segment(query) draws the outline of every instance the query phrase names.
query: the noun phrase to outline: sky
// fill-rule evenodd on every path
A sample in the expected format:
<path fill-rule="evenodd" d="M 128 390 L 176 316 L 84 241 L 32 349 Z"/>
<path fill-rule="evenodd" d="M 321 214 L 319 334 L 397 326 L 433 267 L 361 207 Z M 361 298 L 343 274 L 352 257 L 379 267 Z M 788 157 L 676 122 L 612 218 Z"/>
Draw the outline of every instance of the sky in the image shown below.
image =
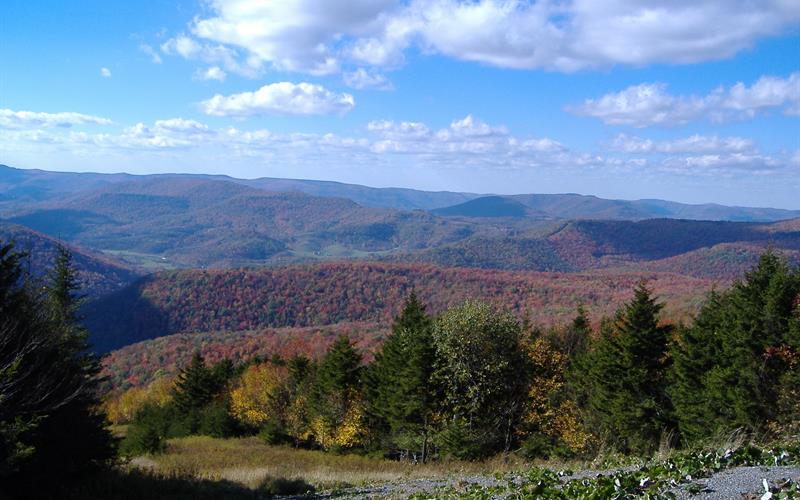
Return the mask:
<path fill-rule="evenodd" d="M 177 172 L 225 174 L 241 178 L 274 177 L 332 180 L 375 186 L 506 194 L 571 192 L 623 199 L 658 198 L 686 202 L 800 209 L 800 0 L 675 0 L 660 2 L 637 0 L 183 0 L 166 2 L 98 0 L 64 1 L 3 0 L 0 4 L 0 163 L 15 167 L 65 171 L 152 173 Z"/>

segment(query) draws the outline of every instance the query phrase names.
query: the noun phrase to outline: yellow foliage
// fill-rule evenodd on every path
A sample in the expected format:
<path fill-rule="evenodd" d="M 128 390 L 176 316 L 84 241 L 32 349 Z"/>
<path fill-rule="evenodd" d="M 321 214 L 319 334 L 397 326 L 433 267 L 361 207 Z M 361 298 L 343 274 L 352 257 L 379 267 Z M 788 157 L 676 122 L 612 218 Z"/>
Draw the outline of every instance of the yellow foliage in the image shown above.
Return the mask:
<path fill-rule="evenodd" d="M 342 422 L 336 430 L 334 441 L 336 445 L 345 448 L 351 448 L 363 444 L 367 431 L 365 420 L 365 408 L 362 398 L 356 394 L 351 397 L 349 407 Z"/>
<path fill-rule="evenodd" d="M 309 440 L 314 435 L 313 426 L 308 422 L 309 418 L 309 411 L 307 398 L 304 394 L 299 394 L 290 405 L 286 413 L 286 427 L 288 434 L 296 439 L 303 441 Z"/>
<path fill-rule="evenodd" d="M 564 401 L 560 403 L 556 403 L 558 396 L 564 388 L 564 374 L 567 364 L 567 358 L 550 345 L 548 341 L 538 337 L 529 348 L 529 354 L 533 367 L 534 374 L 529 392 L 528 410 L 524 417 L 524 422 L 541 432 L 549 436 L 560 439 L 574 452 L 581 452 L 586 450 L 590 444 L 592 436 L 584 431 L 578 415 L 578 409 L 572 401 Z"/>
<path fill-rule="evenodd" d="M 231 415 L 240 422 L 247 425 L 257 427 L 262 425 L 272 417 L 283 418 L 283 410 L 279 395 L 287 376 L 286 368 L 265 363 L 250 366 L 242 375 L 238 383 L 231 391 Z"/>
<path fill-rule="evenodd" d="M 363 444 L 367 434 L 367 430 L 365 418 L 365 405 L 360 395 L 353 390 L 347 396 L 347 408 L 341 423 L 332 422 L 321 416 L 316 417 L 310 422 L 309 433 L 323 449 L 330 449 L 331 447 L 352 448 Z"/>
<path fill-rule="evenodd" d="M 104 405 L 106 412 L 111 423 L 117 425 L 123 424 L 131 422 L 136 413 L 141 408 L 148 403 L 163 406 L 171 400 L 171 391 L 173 383 L 173 379 L 166 377 L 162 377 L 153 381 L 145 388 L 137 387 L 133 387 L 121 393 L 115 393 L 106 398 Z"/>

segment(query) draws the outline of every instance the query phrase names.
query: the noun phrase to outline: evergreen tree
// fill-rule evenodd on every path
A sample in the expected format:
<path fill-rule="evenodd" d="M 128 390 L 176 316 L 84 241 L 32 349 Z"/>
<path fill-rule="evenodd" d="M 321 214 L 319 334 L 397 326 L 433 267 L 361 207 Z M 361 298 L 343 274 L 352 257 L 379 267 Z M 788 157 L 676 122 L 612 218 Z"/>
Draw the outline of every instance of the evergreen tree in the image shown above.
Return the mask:
<path fill-rule="evenodd" d="M 367 387 L 370 414 L 379 417 L 388 426 L 390 445 L 393 449 L 418 450 L 420 458 L 423 462 L 427 460 L 432 418 L 436 397 L 436 390 L 430 385 L 435 357 L 432 335 L 432 321 L 425 312 L 425 308 L 413 291 L 406 300 L 403 310 L 395 320 L 391 331 L 367 373 Z"/>
<path fill-rule="evenodd" d="M 680 435 L 686 442 L 709 436 L 709 424 L 715 420 L 714 414 L 715 410 L 709 403 L 705 389 L 708 381 L 708 375 L 718 362 L 720 354 L 719 349 L 722 333 L 719 328 L 721 317 L 724 311 L 721 296 L 715 292 L 711 292 L 691 327 L 679 327 L 675 340 L 670 346 L 673 363 L 669 375 L 670 384 L 668 389 L 674 409 Z"/>
<path fill-rule="evenodd" d="M 48 276 L 42 297 L 20 281 L 19 259 L 8 246 L 0 249 L 0 281 L 3 317 L 0 327 L 0 380 L 0 435 L 13 436 L 12 447 L 4 438 L 0 469 L 13 476 L 9 484 L 26 485 L 27 496 L 44 496 L 63 495 L 65 489 L 105 464 L 113 455 L 112 438 L 107 430 L 105 416 L 97 410 L 100 406 L 97 387 L 99 365 L 96 358 L 88 352 L 87 333 L 79 324 L 77 313 L 81 301 L 76 293 L 77 286 L 69 252 L 61 247 L 54 269 Z M 5 316 L 13 309 L 15 316 Z"/>
<path fill-rule="evenodd" d="M 671 425 L 669 400 L 666 394 L 667 345 L 670 327 L 658 323 L 659 314 L 663 306 L 652 297 L 650 291 L 641 283 L 634 289 L 634 298 L 618 311 L 613 323 L 605 322 L 601 330 L 601 336 L 590 357 L 588 365 L 589 388 L 587 392 L 589 407 L 603 436 L 623 452 L 647 452 L 657 445 L 662 432 Z"/>
<path fill-rule="evenodd" d="M 197 412 L 213 400 L 217 391 L 217 382 L 212 372 L 207 367 L 201 354 L 196 352 L 188 366 L 182 369 L 178 375 L 175 385 L 173 402 L 181 414 L 191 414 Z"/>
<path fill-rule="evenodd" d="M 711 296 L 704 306 L 694 326 L 682 332 L 674 348 L 675 368 L 672 373 L 674 383 L 671 392 L 677 411 L 677 417 L 684 440 L 693 441 L 713 433 L 726 432 L 739 428 L 758 430 L 766 423 L 781 418 L 779 405 L 775 404 L 782 394 L 796 354 L 792 334 L 800 291 L 800 272 L 789 268 L 785 261 L 770 250 L 761 256 L 757 266 L 725 293 Z"/>

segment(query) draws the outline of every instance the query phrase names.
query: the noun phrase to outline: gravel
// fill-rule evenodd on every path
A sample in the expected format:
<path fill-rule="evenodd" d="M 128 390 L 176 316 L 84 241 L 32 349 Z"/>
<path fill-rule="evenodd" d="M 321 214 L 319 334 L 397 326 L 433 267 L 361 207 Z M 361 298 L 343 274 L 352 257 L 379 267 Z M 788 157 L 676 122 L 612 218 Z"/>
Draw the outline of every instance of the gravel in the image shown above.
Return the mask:
<path fill-rule="evenodd" d="M 788 480 L 800 483 L 800 467 L 777 467 L 736 467 L 719 472 L 710 477 L 696 480 L 670 490 L 679 499 L 696 499 L 700 500 L 759 499 L 765 492 L 763 482 L 765 478 L 771 486 L 784 483 Z M 435 493 L 436 488 L 453 487 L 463 492 L 474 483 L 486 487 L 507 483 L 508 477 L 500 481 L 491 476 L 462 476 L 451 478 L 439 478 L 411 480 L 379 484 L 333 492 L 320 492 L 319 497 L 326 498 L 364 499 L 371 498 L 404 498 L 416 493 Z M 574 475 L 565 477 L 565 480 L 598 476 L 602 473 L 607 474 L 620 469 L 601 471 L 577 471 Z"/>

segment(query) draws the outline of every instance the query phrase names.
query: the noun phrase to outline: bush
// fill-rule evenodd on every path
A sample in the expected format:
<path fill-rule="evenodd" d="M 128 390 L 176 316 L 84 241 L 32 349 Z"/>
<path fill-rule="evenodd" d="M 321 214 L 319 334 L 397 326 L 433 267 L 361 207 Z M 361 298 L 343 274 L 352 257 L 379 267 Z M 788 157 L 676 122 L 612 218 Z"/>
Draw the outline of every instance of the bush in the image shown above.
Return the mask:
<path fill-rule="evenodd" d="M 223 402 L 213 402 L 202 410 L 198 432 L 200 434 L 220 438 L 230 437 L 236 434 L 236 423 L 229 414 L 227 405 Z"/>
<path fill-rule="evenodd" d="M 148 403 L 143 406 L 136 414 L 133 421 L 129 427 L 126 438 L 121 442 L 119 450 L 121 455 L 129 457 L 144 454 L 152 454 L 164 451 L 167 435 L 174 419 L 174 414 L 169 407 L 161 407 Z"/>
<path fill-rule="evenodd" d="M 301 479 L 291 479 L 266 477 L 259 486 L 258 491 L 274 496 L 303 495 L 313 495 L 315 491 L 315 487 Z"/>
<path fill-rule="evenodd" d="M 258 437 L 267 444 L 272 445 L 278 445 L 288 443 L 290 439 L 283 425 L 278 420 L 271 419 L 265 422 L 258 435 Z"/>

